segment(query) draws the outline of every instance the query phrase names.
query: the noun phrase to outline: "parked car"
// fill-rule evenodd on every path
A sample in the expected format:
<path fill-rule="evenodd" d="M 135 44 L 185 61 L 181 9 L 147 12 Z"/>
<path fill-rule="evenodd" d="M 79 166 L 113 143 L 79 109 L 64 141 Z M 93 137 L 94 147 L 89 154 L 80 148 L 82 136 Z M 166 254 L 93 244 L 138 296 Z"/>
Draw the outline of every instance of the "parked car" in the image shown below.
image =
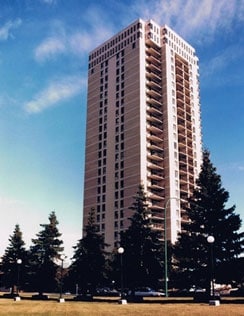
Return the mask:
<path fill-rule="evenodd" d="M 140 288 L 136 288 L 134 293 L 128 293 L 132 295 L 134 294 L 135 296 L 148 297 L 160 297 L 165 296 L 165 293 L 158 291 L 156 291 L 152 289 L 149 287 L 144 287 Z"/>
<path fill-rule="evenodd" d="M 97 288 L 96 291 L 96 295 L 101 296 L 118 296 L 119 294 L 119 292 L 117 290 L 109 288 L 110 287 L 104 287 L 102 288 Z"/>

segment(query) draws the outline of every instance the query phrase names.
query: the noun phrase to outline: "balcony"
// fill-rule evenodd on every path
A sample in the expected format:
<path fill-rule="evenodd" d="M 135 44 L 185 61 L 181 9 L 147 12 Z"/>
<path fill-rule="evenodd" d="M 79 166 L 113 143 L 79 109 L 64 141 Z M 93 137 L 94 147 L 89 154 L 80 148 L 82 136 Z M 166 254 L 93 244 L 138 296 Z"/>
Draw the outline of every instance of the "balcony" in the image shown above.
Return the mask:
<path fill-rule="evenodd" d="M 149 191 L 147 195 L 149 199 L 153 200 L 160 201 L 164 200 L 164 197 L 160 195 L 150 192 Z"/>
<path fill-rule="evenodd" d="M 152 80 L 153 80 L 158 83 L 161 83 L 161 77 L 157 74 L 151 71 L 149 71 L 146 73 L 146 77 Z"/>
<path fill-rule="evenodd" d="M 163 142 L 162 138 L 152 134 L 148 134 L 147 137 L 148 140 L 153 141 L 158 143 L 162 143 Z"/>
<path fill-rule="evenodd" d="M 163 161 L 163 157 L 158 154 L 148 154 L 147 157 L 149 161 L 150 159 L 153 163 L 153 161 L 159 162 Z"/>
<path fill-rule="evenodd" d="M 160 109 L 162 105 L 161 98 L 161 97 L 157 99 L 149 97 L 147 97 L 147 103 L 151 103 L 149 104 L 150 106 L 154 105 L 157 107 L 155 108 L 160 107 Z"/>
<path fill-rule="evenodd" d="M 159 175 L 161 174 L 154 174 L 152 173 L 147 176 L 147 177 L 151 179 L 161 181 L 163 178 L 163 174 Z"/>
<path fill-rule="evenodd" d="M 160 93 L 162 89 L 161 85 L 159 85 L 161 84 L 157 82 L 152 79 L 149 80 L 148 79 L 146 84 L 148 89 L 152 89 L 155 90 Z"/>
<path fill-rule="evenodd" d="M 151 54 L 150 54 L 146 55 L 146 57 L 147 62 L 149 62 L 151 64 L 155 65 L 157 67 L 161 67 L 161 60 L 158 58 L 157 58 Z"/>
<path fill-rule="evenodd" d="M 155 123 L 159 125 L 162 125 L 162 120 L 156 116 L 155 116 L 151 114 L 147 116 L 147 120 L 150 122 Z"/>
<path fill-rule="evenodd" d="M 161 57 L 161 53 L 160 48 L 156 47 L 157 46 L 148 45 L 146 48 L 146 52 L 151 55 L 158 59 L 162 58 Z"/>
<path fill-rule="evenodd" d="M 162 170 L 163 172 L 164 168 L 164 167 L 155 163 L 149 163 L 151 162 L 147 163 L 147 168 L 151 170 Z"/>
<path fill-rule="evenodd" d="M 157 146 L 157 144 L 150 143 L 147 147 L 147 149 L 152 150 L 154 150 L 158 152 L 163 152 L 163 148 L 159 146 Z"/>
<path fill-rule="evenodd" d="M 157 126 L 147 124 L 147 131 L 150 132 L 151 132 L 159 136 L 162 134 L 162 128 L 156 127 Z"/>
<path fill-rule="evenodd" d="M 156 90 L 155 89 L 151 87 L 152 88 L 148 88 L 146 92 L 147 92 L 147 96 L 148 94 L 151 98 L 155 98 L 157 100 L 161 100 L 161 93 Z"/>
<path fill-rule="evenodd" d="M 158 67 L 152 63 L 147 63 L 146 66 L 147 71 L 150 72 L 150 71 L 155 73 L 156 75 L 161 76 L 161 68 Z"/>

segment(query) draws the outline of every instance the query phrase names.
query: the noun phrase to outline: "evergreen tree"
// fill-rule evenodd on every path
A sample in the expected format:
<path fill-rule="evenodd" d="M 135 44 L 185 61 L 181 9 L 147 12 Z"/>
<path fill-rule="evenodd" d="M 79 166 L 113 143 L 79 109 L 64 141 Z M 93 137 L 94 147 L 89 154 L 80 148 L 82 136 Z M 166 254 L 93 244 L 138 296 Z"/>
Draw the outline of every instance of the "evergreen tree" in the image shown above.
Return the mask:
<path fill-rule="evenodd" d="M 221 273 L 222 267 L 236 259 L 243 251 L 244 239 L 243 241 L 244 234 L 238 232 L 241 226 L 241 220 L 239 215 L 235 214 L 235 206 L 227 207 L 226 204 L 230 194 L 222 187 L 221 178 L 216 172 L 216 169 L 211 162 L 209 153 L 206 149 L 203 154 L 203 161 L 196 188 L 193 193 L 188 202 L 185 215 L 188 220 L 182 223 L 182 231 L 174 248 L 174 262 L 176 270 L 175 286 L 188 288 L 194 285 L 204 287 L 209 291 L 210 263 L 210 246 L 207 242 L 207 237 L 211 235 L 216 239 L 212 245 L 215 264 L 215 278 L 218 283 L 230 282 L 230 273 Z"/>
<path fill-rule="evenodd" d="M 60 240 L 61 234 L 58 229 L 58 224 L 57 218 L 55 212 L 52 212 L 49 217 L 49 224 L 39 224 L 43 229 L 37 234 L 37 238 L 31 240 L 33 244 L 30 248 L 30 282 L 34 290 L 36 290 L 41 294 L 46 291 L 55 291 L 57 286 L 56 277 L 58 267 L 57 263 L 60 257 L 60 253 L 65 249 L 61 246 L 64 241 Z"/>
<path fill-rule="evenodd" d="M 78 241 L 77 245 L 74 247 L 75 253 L 74 251 L 73 262 L 70 269 L 70 279 L 74 282 L 78 284 L 83 294 L 89 293 L 93 294 L 97 286 L 103 284 L 105 280 L 106 260 L 106 253 L 105 249 L 107 246 L 104 241 L 104 236 L 98 232 L 98 227 L 95 222 L 95 210 L 92 208 L 89 214 L 88 221 L 87 225 L 85 226 L 84 237 Z"/>
<path fill-rule="evenodd" d="M 16 290 L 16 288 L 19 284 L 23 289 L 25 278 L 27 258 L 27 252 L 25 249 L 25 244 L 23 240 L 22 233 L 18 224 L 16 224 L 13 233 L 9 239 L 9 245 L 6 249 L 4 254 L 2 258 L 2 262 L 3 282 L 6 287 L 10 287 L 13 295 Z M 21 259 L 20 263 L 16 262 Z"/>
<path fill-rule="evenodd" d="M 125 282 L 127 286 L 133 290 L 137 287 L 142 286 L 149 286 L 155 288 L 159 287 L 159 280 L 163 278 L 164 266 L 163 268 L 164 255 L 163 244 L 160 240 L 162 237 L 160 232 L 154 229 L 151 222 L 152 218 L 151 212 L 148 208 L 144 191 L 143 186 L 140 184 L 132 205 L 130 209 L 134 212 L 131 218 L 130 217 L 131 224 L 127 230 L 121 233 L 121 246 L 124 247 L 123 261 Z"/>

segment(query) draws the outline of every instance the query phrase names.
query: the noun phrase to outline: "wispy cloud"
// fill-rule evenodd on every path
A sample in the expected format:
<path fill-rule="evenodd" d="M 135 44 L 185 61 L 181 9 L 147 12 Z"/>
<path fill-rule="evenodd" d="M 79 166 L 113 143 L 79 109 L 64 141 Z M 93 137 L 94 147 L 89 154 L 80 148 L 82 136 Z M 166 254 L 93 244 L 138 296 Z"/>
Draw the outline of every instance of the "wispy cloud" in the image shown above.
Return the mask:
<path fill-rule="evenodd" d="M 24 108 L 27 113 L 32 114 L 39 113 L 47 109 L 65 101 L 81 93 L 82 88 L 82 84 L 84 84 L 84 80 L 80 77 L 76 76 L 67 77 L 60 80 L 54 81 L 49 84 L 46 88 L 38 93 L 33 99 L 29 101 L 24 104 Z"/>
<path fill-rule="evenodd" d="M 68 48 L 72 53 L 79 54 L 83 54 L 88 52 L 95 48 L 98 45 L 104 41 L 106 41 L 113 34 L 111 28 L 106 28 L 101 26 L 91 31 L 93 32 L 90 33 L 86 32 L 79 32 L 72 34 L 71 35 L 68 40 Z"/>
<path fill-rule="evenodd" d="M 64 54 L 75 55 L 80 57 L 90 51 L 98 45 L 109 38 L 115 31 L 114 27 L 107 22 L 103 23 L 105 19 L 101 20 L 101 16 L 105 16 L 107 14 L 103 11 L 101 11 L 96 7 L 90 6 L 86 11 L 83 18 L 83 22 L 87 25 L 86 29 L 80 29 L 78 28 L 72 32 L 65 28 L 61 21 L 56 20 L 51 24 L 50 29 L 50 36 L 46 37 L 34 50 L 34 57 L 36 61 L 40 62 L 44 62 L 58 57 L 59 55 Z"/>
<path fill-rule="evenodd" d="M 17 28 L 22 24 L 22 20 L 21 19 L 17 19 L 15 20 L 10 20 L 5 23 L 1 28 L 0 26 L 0 41 L 3 41 L 9 39 L 11 37 L 13 37 L 12 30 Z"/>
<path fill-rule="evenodd" d="M 60 38 L 50 37 L 52 38 L 48 38 L 41 43 L 35 50 L 34 55 L 35 53 L 35 58 L 36 60 L 41 62 L 47 60 L 45 59 L 50 59 L 54 57 L 58 54 L 65 52 L 66 49 L 64 40 Z"/>
<path fill-rule="evenodd" d="M 57 2 L 57 0 L 38 0 L 41 2 L 49 5 L 56 4 Z"/>
<path fill-rule="evenodd" d="M 150 6 L 148 6 L 148 1 L 138 2 L 133 6 L 133 10 L 139 14 L 139 16 L 146 18 L 151 18 L 161 24 L 165 23 L 174 28 L 178 33 L 187 38 L 197 37 L 199 41 L 208 41 L 213 39 L 213 34 L 220 29 L 228 32 L 231 28 L 233 22 L 243 21 L 244 2 L 237 0 L 223 0 L 219 1 L 213 0 L 203 0 L 199 1 L 191 0 L 186 1 L 178 0 L 162 0 L 158 1 L 154 0 L 150 2 Z"/>
<path fill-rule="evenodd" d="M 232 172 L 234 174 L 242 172 L 244 172 L 244 161 L 235 161 L 231 162 L 222 164 L 221 163 L 219 167 L 222 172 Z"/>
<path fill-rule="evenodd" d="M 3 108 L 5 108 L 9 110 L 12 108 L 14 108 L 17 104 L 18 106 L 18 101 L 15 99 L 13 95 L 6 94 L 8 93 L 6 92 L 1 91 L 0 98 L 0 109 Z"/>
<path fill-rule="evenodd" d="M 230 65 L 228 64 L 233 64 L 234 62 L 239 60 L 244 54 L 244 49 L 242 45 L 237 43 L 236 44 L 225 48 L 224 50 L 220 52 L 210 60 L 208 60 L 206 64 L 203 64 L 204 73 L 203 71 L 203 73 L 204 77 L 208 76 L 221 70 L 228 67 Z"/>

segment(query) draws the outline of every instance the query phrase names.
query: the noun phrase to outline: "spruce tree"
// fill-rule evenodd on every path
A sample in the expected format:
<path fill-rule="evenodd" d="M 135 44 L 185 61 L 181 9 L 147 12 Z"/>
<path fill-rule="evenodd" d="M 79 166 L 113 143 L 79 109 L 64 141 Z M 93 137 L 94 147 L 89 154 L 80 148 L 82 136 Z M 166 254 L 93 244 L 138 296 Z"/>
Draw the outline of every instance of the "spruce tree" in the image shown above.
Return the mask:
<path fill-rule="evenodd" d="M 200 174 L 196 184 L 196 188 L 186 204 L 185 214 L 187 221 L 182 221 L 182 231 L 176 244 L 173 250 L 174 256 L 173 262 L 175 267 L 175 286 L 180 287 L 189 288 L 194 285 L 206 288 L 209 292 L 210 276 L 210 246 L 207 241 L 207 236 L 213 236 L 215 240 L 213 244 L 214 266 L 214 276 L 216 282 L 227 283 L 231 281 L 231 274 L 226 271 L 223 273 L 219 273 L 223 270 L 223 266 L 227 266 L 237 258 L 243 252 L 244 238 L 244 234 L 239 232 L 241 225 L 241 220 L 239 215 L 235 214 L 235 206 L 227 207 L 227 203 L 229 198 L 229 194 L 222 186 L 221 177 L 217 174 L 216 169 L 210 161 L 210 154 L 206 149 L 203 153 L 203 161 Z"/>
<path fill-rule="evenodd" d="M 38 291 L 41 296 L 45 291 L 48 292 L 56 290 L 57 286 L 56 277 L 60 255 L 64 248 L 61 246 L 64 241 L 60 240 L 61 234 L 58 229 L 58 221 L 55 212 L 52 212 L 49 217 L 49 224 L 39 224 L 43 228 L 37 235 L 36 233 L 37 238 L 31 240 L 33 244 L 30 248 L 30 282 L 34 290 Z"/>
<path fill-rule="evenodd" d="M 6 287 L 10 287 L 12 294 L 16 294 L 16 288 L 19 284 L 23 288 L 24 286 L 26 269 L 27 259 L 27 252 L 25 249 L 25 242 L 23 241 L 23 237 L 22 233 L 18 224 L 16 224 L 13 233 L 9 239 L 9 245 L 6 249 L 4 254 L 2 258 L 2 262 L 3 282 Z M 17 260 L 21 259 L 21 263 L 18 264 Z"/>
<path fill-rule="evenodd" d="M 105 281 L 106 259 L 107 252 L 105 250 L 107 246 L 104 241 L 104 236 L 99 233 L 97 224 L 95 222 L 95 211 L 93 207 L 89 214 L 88 221 L 84 231 L 84 237 L 78 241 L 77 245 L 73 247 L 75 251 L 74 250 L 73 262 L 70 268 L 70 278 L 73 282 L 77 283 L 83 295 L 89 294 L 93 295 L 97 286 L 101 286 Z"/>
<path fill-rule="evenodd" d="M 130 209 L 134 212 L 130 218 L 131 224 L 127 230 L 121 233 L 121 245 L 124 249 L 123 258 L 125 285 L 133 290 L 137 287 L 143 286 L 147 286 L 155 288 L 159 287 L 159 280 L 163 279 L 164 265 L 163 267 L 164 255 L 163 244 L 160 238 L 162 239 L 161 233 L 153 228 L 152 221 L 152 214 L 147 204 L 144 189 L 140 184 L 138 190 L 134 198 L 134 201 Z"/>

